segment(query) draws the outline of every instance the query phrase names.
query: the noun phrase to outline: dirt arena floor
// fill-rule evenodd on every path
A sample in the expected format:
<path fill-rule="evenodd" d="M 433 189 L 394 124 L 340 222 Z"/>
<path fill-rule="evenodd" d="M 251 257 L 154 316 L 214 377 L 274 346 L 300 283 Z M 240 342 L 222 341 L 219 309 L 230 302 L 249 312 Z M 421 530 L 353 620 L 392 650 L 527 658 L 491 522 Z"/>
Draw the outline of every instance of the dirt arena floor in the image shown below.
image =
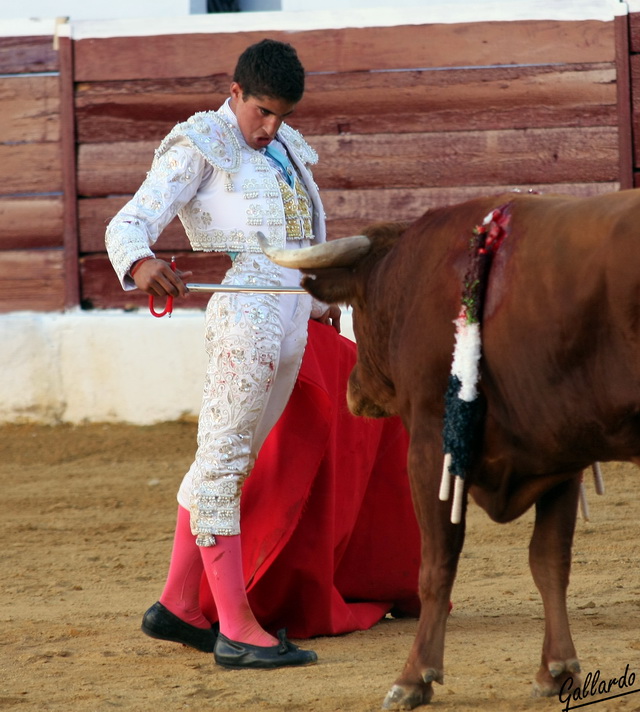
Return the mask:
<path fill-rule="evenodd" d="M 386 619 L 369 631 L 312 641 L 321 663 L 305 669 L 261 672 L 227 671 L 215 667 L 211 656 L 174 644 L 151 640 L 138 631 L 142 612 L 157 599 L 165 577 L 171 547 L 177 485 L 194 451 L 195 426 L 188 422 L 147 427 L 100 425 L 72 427 L 10 426 L 0 427 L 0 481 L 2 488 L 2 547 L 0 551 L 0 710 L 170 712 L 181 710 L 231 712 L 372 712 L 380 709 L 382 700 L 405 659 L 415 631 L 415 621 Z M 460 712 L 553 712 L 568 708 L 560 699 L 530 699 L 531 681 L 539 660 L 543 623 L 540 599 L 528 573 L 527 552 L 531 515 L 509 525 L 496 526 L 476 507 L 471 505 L 466 543 L 453 596 L 455 607 L 448 624 L 445 685 L 437 687 L 432 709 Z M 637 469 L 619 464 L 604 466 L 607 495 L 599 498 L 588 481 L 591 520 L 578 522 L 569 602 L 574 636 L 584 670 L 607 681 L 626 672 L 631 685 L 610 692 L 626 695 L 594 703 L 594 697 L 570 704 L 595 712 L 640 710 L 640 573 L 638 566 L 640 503 Z"/>

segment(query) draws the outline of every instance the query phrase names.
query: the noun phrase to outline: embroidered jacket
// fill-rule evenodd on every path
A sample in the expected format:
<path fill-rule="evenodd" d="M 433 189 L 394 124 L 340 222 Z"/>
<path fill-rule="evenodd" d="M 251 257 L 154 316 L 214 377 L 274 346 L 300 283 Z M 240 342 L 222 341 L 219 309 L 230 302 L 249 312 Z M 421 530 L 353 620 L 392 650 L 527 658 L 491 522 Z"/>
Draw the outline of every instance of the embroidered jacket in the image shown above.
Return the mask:
<path fill-rule="evenodd" d="M 292 189 L 284 182 L 262 152 L 249 147 L 244 140 L 227 101 L 217 112 L 200 112 L 174 127 L 157 149 L 151 168 L 139 190 L 111 221 L 106 232 L 106 244 L 109 257 L 124 288 L 133 289 L 135 285 L 128 273 L 132 264 L 142 257 L 153 256 L 152 247 L 167 224 L 178 214 L 194 251 L 261 252 L 256 235 L 260 230 L 273 246 L 284 247 L 287 239 L 309 240 L 313 243 L 325 241 L 325 216 L 319 193 L 309 167 L 317 162 L 317 154 L 296 130 L 283 123 L 276 138 L 287 150 L 298 173 Z"/>

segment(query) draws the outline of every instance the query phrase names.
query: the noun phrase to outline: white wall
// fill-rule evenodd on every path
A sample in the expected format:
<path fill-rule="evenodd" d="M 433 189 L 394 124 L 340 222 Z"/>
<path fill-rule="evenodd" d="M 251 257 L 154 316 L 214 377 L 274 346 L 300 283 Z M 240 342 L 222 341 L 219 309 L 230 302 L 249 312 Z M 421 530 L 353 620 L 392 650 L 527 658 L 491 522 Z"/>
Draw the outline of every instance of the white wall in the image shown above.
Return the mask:
<path fill-rule="evenodd" d="M 3 0 L 0 4 L 0 18 L 7 19 L 15 18 L 68 17 L 73 20 L 93 20 L 117 18 L 156 17 L 172 17 L 207 12 L 207 0 L 109 0 L 105 2 L 99 2 L 88 0 Z"/>
<path fill-rule="evenodd" d="M 33 422 L 42 423 L 125 422 L 144 425 L 176 419 L 197 417 L 206 364 L 203 342 L 204 334 L 204 313 L 199 310 L 179 310 L 171 317 L 155 318 L 143 310 L 138 312 L 77 310 L 59 314 L 24 312 L 0 315 L 0 422 Z M 350 313 L 343 312 L 343 334 L 353 339 Z"/>
<path fill-rule="evenodd" d="M 403 0 L 324 0 L 320 5 L 310 0 L 281 0 L 284 11 L 212 14 L 191 14 L 184 9 L 191 1 L 206 4 L 206 0 L 114 0 L 107 7 L 111 19 L 93 19 L 87 14 L 104 15 L 104 10 L 94 11 L 94 4 L 79 0 L 63 0 L 52 2 L 41 0 L 25 0 L 18 5 L 0 1 L 0 36 L 58 34 L 79 39 L 114 36 L 136 36 L 201 32 L 284 31 L 300 31 L 327 28 L 391 26 L 406 24 L 476 22 L 493 20 L 542 19 L 562 20 L 593 19 L 607 21 L 627 11 L 627 4 L 619 0 L 496 0 L 489 2 L 481 0 Z M 55 17 L 63 17 L 65 12 L 71 15 L 71 23 L 56 25 Z M 265 8 L 271 7 L 273 0 L 251 0 L 257 10 L 258 3 L 266 3 Z M 85 15 L 72 14 L 75 4 Z M 169 15 L 163 14 L 171 4 L 173 8 Z M 47 11 L 46 15 L 37 13 L 38 9 Z M 177 10 L 181 2 L 184 11 Z"/>
<path fill-rule="evenodd" d="M 476 21 L 480 19 L 556 17 L 560 19 L 571 17 L 599 17 L 626 12 L 627 3 L 620 0 L 524 0 L 321 0 L 237 0 L 241 11 L 282 11 L 287 12 L 330 13 L 334 16 L 357 10 L 369 10 L 384 9 L 395 12 L 400 8 L 418 8 L 422 15 L 433 15 L 433 21 L 462 22 Z M 141 18 L 181 17 L 196 14 L 207 13 L 207 0 L 111 0 L 101 3 L 84 0 L 0 0 L 0 19 L 69 17 L 72 21 Z M 640 0 L 629 0 L 637 11 Z"/>
<path fill-rule="evenodd" d="M 473 22 L 503 19 L 565 19 L 578 18 L 609 19 L 614 15 L 627 13 L 627 3 L 622 0 L 323 0 L 319 2 L 312 0 L 281 0 L 282 10 L 295 12 L 319 10 L 337 13 L 352 10 L 363 10 L 413 8 L 419 8 L 422 15 L 432 15 L 432 22 Z M 630 0 L 639 4 L 640 0 Z"/>

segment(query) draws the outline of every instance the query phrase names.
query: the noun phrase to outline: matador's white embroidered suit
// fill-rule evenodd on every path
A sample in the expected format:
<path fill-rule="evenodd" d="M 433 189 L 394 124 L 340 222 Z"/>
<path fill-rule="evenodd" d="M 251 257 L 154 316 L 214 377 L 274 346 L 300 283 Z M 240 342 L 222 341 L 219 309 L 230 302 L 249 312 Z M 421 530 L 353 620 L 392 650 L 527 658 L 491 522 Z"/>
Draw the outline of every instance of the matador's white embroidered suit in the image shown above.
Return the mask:
<path fill-rule="evenodd" d="M 255 236 L 259 229 L 277 247 L 294 248 L 325 240 L 324 213 L 319 195 L 308 166 L 317 162 L 317 155 L 297 132 L 283 123 L 275 139 L 294 165 L 292 186 L 264 153 L 247 146 L 227 101 L 219 111 L 199 113 L 175 127 L 158 148 L 151 168 L 139 191 L 110 222 L 106 235 L 107 252 L 125 290 L 136 287 L 128 271 L 136 260 L 153 255 L 151 248 L 166 225 L 178 214 L 194 250 L 229 252 L 234 262 L 223 281 L 260 286 L 298 286 L 300 273 L 274 265 L 263 256 Z M 191 510 L 191 527 L 199 546 L 215 545 L 215 535 L 231 535 L 240 533 L 239 503 L 242 484 L 250 472 L 260 446 L 282 412 L 294 385 L 306 343 L 308 318 L 323 313 L 327 306 L 312 302 L 310 295 L 282 294 L 214 293 L 207 307 L 205 341 L 209 359 L 198 429 L 198 447 L 194 462 L 184 478 L 178 494 L 178 502 Z"/>

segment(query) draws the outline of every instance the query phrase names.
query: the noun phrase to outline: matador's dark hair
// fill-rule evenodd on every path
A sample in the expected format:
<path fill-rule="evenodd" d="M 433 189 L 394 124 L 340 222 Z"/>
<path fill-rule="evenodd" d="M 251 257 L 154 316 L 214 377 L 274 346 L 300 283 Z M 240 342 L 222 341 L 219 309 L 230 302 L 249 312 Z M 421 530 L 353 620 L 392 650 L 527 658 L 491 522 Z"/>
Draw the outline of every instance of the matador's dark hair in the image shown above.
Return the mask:
<path fill-rule="evenodd" d="M 297 103 L 302 98 L 304 91 L 305 72 L 295 50 L 291 45 L 270 39 L 265 39 L 248 47 L 239 57 L 233 76 L 233 81 L 239 84 L 245 96 L 264 97 L 283 99 L 292 103 Z"/>

